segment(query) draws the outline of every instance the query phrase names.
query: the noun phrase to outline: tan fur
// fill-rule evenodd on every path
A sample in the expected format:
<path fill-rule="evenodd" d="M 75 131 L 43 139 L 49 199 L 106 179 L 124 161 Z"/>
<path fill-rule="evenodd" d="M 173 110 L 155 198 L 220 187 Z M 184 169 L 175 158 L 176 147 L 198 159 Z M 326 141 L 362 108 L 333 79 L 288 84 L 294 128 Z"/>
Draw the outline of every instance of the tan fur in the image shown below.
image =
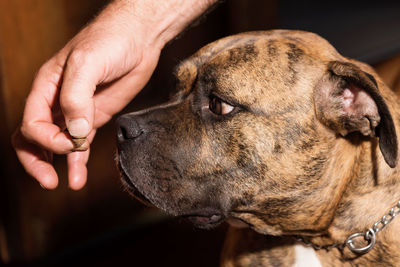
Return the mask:
<path fill-rule="evenodd" d="M 293 235 L 299 235 L 316 245 L 343 244 L 350 234 L 367 230 L 400 199 L 399 167 L 392 168 L 397 162 L 397 142 L 395 130 L 387 126 L 394 125 L 399 134 L 400 101 L 370 66 L 341 56 L 327 41 L 314 34 L 305 32 L 279 30 L 241 34 L 219 40 L 203 48 L 180 65 L 176 71 L 178 93 L 172 103 L 143 112 L 124 115 L 126 119 L 134 120 L 136 127 L 141 128 L 146 138 L 135 137 L 134 142 L 121 140 L 119 164 L 125 176 L 125 184 L 133 191 L 138 192 L 152 204 L 174 215 L 190 217 L 201 226 L 208 227 L 220 217 L 237 219 L 248 225 L 250 229 L 230 229 L 223 253 L 222 266 L 292 266 L 295 260 Z M 396 234 L 400 228 L 400 218 L 396 219 L 377 235 L 377 245 L 366 255 L 355 255 L 347 249 L 318 250 L 317 254 L 323 266 L 400 266 L 400 243 Z M 350 115 L 342 111 L 341 83 L 345 81 L 366 90 L 364 96 L 371 105 L 362 109 L 355 108 L 356 116 Z M 215 96 L 238 108 L 239 112 L 226 116 L 217 116 L 209 111 L 209 99 Z M 322 91 L 337 86 L 341 90 L 328 93 Z M 138 158 L 139 147 L 143 156 Z"/>
<path fill-rule="evenodd" d="M 295 262 L 295 252 L 293 246 L 295 240 L 288 238 L 279 238 L 260 235 L 253 231 L 248 229 L 244 229 L 230 228 L 228 231 L 222 256 L 223 261 L 221 263 L 221 267 L 270 266 L 292 267 Z"/>

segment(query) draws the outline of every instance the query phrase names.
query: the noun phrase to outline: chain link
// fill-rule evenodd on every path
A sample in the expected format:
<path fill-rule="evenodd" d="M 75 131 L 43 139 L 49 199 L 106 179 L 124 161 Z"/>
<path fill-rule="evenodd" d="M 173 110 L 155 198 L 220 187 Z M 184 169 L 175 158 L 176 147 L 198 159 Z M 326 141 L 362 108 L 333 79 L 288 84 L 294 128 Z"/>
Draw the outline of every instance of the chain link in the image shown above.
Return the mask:
<path fill-rule="evenodd" d="M 400 214 L 400 201 L 393 207 L 392 207 L 390 211 L 386 214 L 378 221 L 374 224 L 373 229 L 376 232 L 374 233 L 378 233 L 380 231 L 388 224 L 399 214 Z"/>
<path fill-rule="evenodd" d="M 389 211 L 381 217 L 381 219 L 376 222 L 373 227 L 364 232 L 358 232 L 350 235 L 343 244 L 316 245 L 311 242 L 303 237 L 299 236 L 295 239 L 304 243 L 308 246 L 310 246 L 317 250 L 323 249 L 328 250 L 333 248 L 337 248 L 341 250 L 347 246 L 353 253 L 360 254 L 364 254 L 369 252 L 374 246 L 376 242 L 376 234 L 386 227 L 396 216 L 400 214 L 400 199 Z M 367 241 L 367 245 L 363 247 L 358 247 L 354 244 L 354 240 L 362 236 L 364 240 Z"/>
<path fill-rule="evenodd" d="M 382 216 L 382 218 L 375 223 L 372 228 L 368 229 L 365 233 L 355 233 L 349 236 L 346 240 L 345 245 L 353 252 L 359 254 L 364 254 L 369 252 L 374 246 L 376 242 L 376 234 L 380 232 L 384 228 L 400 213 L 400 199 L 387 213 Z M 361 247 L 356 247 L 353 242 L 355 238 L 360 236 L 364 236 L 364 240 L 368 242 L 367 246 Z"/>

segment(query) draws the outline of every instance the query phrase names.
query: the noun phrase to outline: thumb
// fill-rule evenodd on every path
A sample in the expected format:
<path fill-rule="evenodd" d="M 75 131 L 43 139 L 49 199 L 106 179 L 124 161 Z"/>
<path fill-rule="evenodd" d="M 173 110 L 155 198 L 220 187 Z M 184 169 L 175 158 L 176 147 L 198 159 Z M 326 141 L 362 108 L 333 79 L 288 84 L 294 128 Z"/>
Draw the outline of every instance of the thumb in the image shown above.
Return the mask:
<path fill-rule="evenodd" d="M 73 51 L 68 58 L 65 69 L 60 94 L 60 104 L 65 120 L 67 128 L 71 136 L 75 138 L 85 138 L 91 131 L 93 127 L 94 116 L 95 108 L 93 96 L 99 79 L 101 66 L 93 60 L 90 54 L 81 52 L 79 53 Z"/>

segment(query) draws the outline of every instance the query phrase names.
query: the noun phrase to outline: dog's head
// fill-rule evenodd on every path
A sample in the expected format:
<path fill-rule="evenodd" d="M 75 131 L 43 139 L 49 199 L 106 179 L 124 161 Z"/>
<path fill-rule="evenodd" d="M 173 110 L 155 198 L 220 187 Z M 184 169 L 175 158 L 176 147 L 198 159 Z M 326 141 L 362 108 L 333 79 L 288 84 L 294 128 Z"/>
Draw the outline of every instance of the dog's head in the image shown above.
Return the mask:
<path fill-rule="evenodd" d="M 359 158 L 364 144 L 368 142 L 372 148 L 375 140 L 379 140 L 380 151 L 376 157 L 383 158 L 392 168 L 397 162 L 397 141 L 393 121 L 386 103 L 378 88 L 381 83 L 367 66 L 342 57 L 328 42 L 314 34 L 297 31 L 270 31 L 243 34 L 225 38 L 208 45 L 178 66 L 176 73 L 178 94 L 167 104 L 142 111 L 123 115 L 118 119 L 118 161 L 126 187 L 140 198 L 173 215 L 188 216 L 197 226 L 207 228 L 217 224 L 227 218 L 239 219 L 261 233 L 273 234 L 314 232 L 326 228 L 331 221 L 339 200 Z"/>

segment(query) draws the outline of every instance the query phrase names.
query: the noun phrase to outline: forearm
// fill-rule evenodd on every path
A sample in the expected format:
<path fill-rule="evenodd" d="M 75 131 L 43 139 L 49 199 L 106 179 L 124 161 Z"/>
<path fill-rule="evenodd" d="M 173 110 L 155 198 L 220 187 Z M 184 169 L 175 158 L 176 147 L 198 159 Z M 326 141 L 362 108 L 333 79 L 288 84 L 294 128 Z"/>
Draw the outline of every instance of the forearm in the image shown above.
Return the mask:
<path fill-rule="evenodd" d="M 110 17 L 121 16 L 121 18 L 114 18 L 125 24 L 129 31 L 135 32 L 136 35 L 143 36 L 143 41 L 145 45 L 157 46 L 160 50 L 165 44 L 176 36 L 186 28 L 189 24 L 203 13 L 219 0 L 114 0 L 102 13 L 99 17 L 104 16 Z"/>

